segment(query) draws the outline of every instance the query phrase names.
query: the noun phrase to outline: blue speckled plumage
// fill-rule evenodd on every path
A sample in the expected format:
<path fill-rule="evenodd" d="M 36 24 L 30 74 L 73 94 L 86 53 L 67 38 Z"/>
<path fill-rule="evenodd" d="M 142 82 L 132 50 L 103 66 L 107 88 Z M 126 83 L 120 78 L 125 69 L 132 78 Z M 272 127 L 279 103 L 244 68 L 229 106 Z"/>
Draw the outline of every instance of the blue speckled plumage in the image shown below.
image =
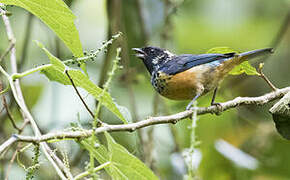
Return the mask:
<path fill-rule="evenodd" d="M 237 65 L 246 60 L 266 54 L 272 53 L 274 49 L 269 48 L 251 51 L 239 54 L 234 53 L 218 54 L 207 54 L 193 55 L 189 54 L 177 55 L 173 54 L 166 50 L 155 47 L 146 47 L 144 48 L 133 48 L 137 52 L 136 56 L 142 59 L 151 76 L 151 83 L 158 93 L 170 99 L 181 100 L 192 99 L 194 100 L 212 90 L 217 88 L 220 83 L 229 72 Z M 212 104 L 215 102 L 213 97 Z M 188 107 L 190 107 L 190 103 Z"/>

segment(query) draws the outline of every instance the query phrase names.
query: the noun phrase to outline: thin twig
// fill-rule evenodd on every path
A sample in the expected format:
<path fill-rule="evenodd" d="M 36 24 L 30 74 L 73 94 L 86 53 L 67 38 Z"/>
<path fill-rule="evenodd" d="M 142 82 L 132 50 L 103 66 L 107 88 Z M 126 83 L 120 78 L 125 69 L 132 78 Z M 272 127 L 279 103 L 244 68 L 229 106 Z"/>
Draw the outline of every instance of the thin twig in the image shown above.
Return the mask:
<path fill-rule="evenodd" d="M 1 55 L 0 60 L 0 62 L 6 57 L 15 45 L 15 43 L 14 42 L 10 42 L 10 43 L 8 47 L 5 52 Z"/>
<path fill-rule="evenodd" d="M 95 118 L 94 114 L 92 112 L 89 108 L 86 103 L 81 96 L 74 83 L 71 77 L 68 72 L 68 70 L 65 70 L 65 72 L 69 79 L 72 85 L 78 96 L 89 113 L 92 117 L 93 118 Z"/>
<path fill-rule="evenodd" d="M 36 136 L 36 137 L 41 135 L 40 131 L 30 112 L 27 107 L 24 99 L 23 96 L 19 81 L 18 79 L 14 80 L 7 73 L 0 65 L 0 70 L 6 77 L 9 81 L 10 86 L 15 100 L 16 102 L 19 106 L 21 110 L 21 113 L 24 119 L 24 122 L 28 121 L 31 123 L 33 131 Z M 60 177 L 62 179 L 67 179 L 63 173 L 62 170 L 63 170 L 68 178 L 72 179 L 73 177 L 69 170 L 65 167 L 63 163 L 51 150 L 49 146 L 45 143 L 40 143 L 41 147 L 46 157 L 55 169 L 57 173 Z M 0 9 L 0 13 L 3 14 L 2 17 L 6 31 L 8 39 L 11 42 L 16 42 L 9 19 L 5 14 L 5 12 L 1 7 Z M 11 50 L 10 60 L 12 73 L 17 73 L 17 69 L 16 50 L 15 45 Z M 0 6 L 3 6 L 2 2 L 1 4 L 0 2 Z"/>
<path fill-rule="evenodd" d="M 7 104 L 7 102 L 5 96 L 6 95 L 2 95 L 2 99 L 3 105 L 6 110 L 8 116 L 11 122 L 13 127 L 18 130 L 18 133 L 20 133 L 20 128 L 18 128 L 13 117 Z M 4 90 L 3 89 L 3 86 L 1 80 L 0 82 L 0 91 Z"/>
<path fill-rule="evenodd" d="M 263 67 L 264 64 L 262 63 L 261 62 L 258 69 L 259 77 L 260 77 L 264 80 L 266 81 L 266 82 L 270 87 L 273 91 L 276 91 L 277 89 L 270 80 L 266 77 L 262 71 Z"/>
<path fill-rule="evenodd" d="M 3 143 L 1 144 L 0 149 L 0 155 L 6 150 L 13 144 L 17 141 L 18 137 L 17 137 L 13 135 L 10 137 L 10 138 Z"/>
<path fill-rule="evenodd" d="M 120 10 L 121 6 L 120 5 L 121 1 L 107 1 L 107 12 L 108 20 L 107 39 L 111 38 L 112 34 L 119 31 L 120 30 L 118 21 L 116 20 L 110 20 L 113 18 L 119 18 L 121 17 L 119 13 L 121 12 Z M 104 56 L 102 63 L 99 77 L 98 86 L 102 88 L 104 84 L 107 77 L 107 73 L 110 66 L 112 59 L 111 57 L 112 53 L 112 49 L 114 48 L 113 44 L 112 46 L 108 46 L 106 50 L 107 50 Z M 97 107 L 99 103 L 97 100 L 96 103 L 96 107 Z M 101 112 L 103 111 L 100 111 L 98 119 L 101 115 Z"/>
<path fill-rule="evenodd" d="M 109 166 L 111 162 L 107 162 L 98 166 L 93 169 L 93 173 L 94 173 L 108 166 L 108 164 Z M 88 171 L 84 171 L 86 172 L 83 172 L 76 176 L 75 177 L 74 179 L 77 180 L 85 177 L 91 174 L 92 173 Z"/>
<path fill-rule="evenodd" d="M 7 104 L 7 103 L 6 99 L 4 95 L 2 95 L 3 106 L 5 107 L 7 114 L 11 122 L 13 127 L 18 130 L 19 133 L 21 130 L 19 127 L 18 128 L 13 117 L 11 113 Z"/>
<path fill-rule="evenodd" d="M 31 142 L 38 143 L 51 140 L 72 139 L 70 138 L 76 139 L 90 137 L 93 133 L 97 134 L 105 132 L 127 131 L 131 132 L 141 128 L 159 124 L 164 124 L 171 123 L 175 124 L 179 121 L 192 116 L 193 110 L 187 110 L 182 112 L 175 114 L 167 116 L 153 117 L 134 123 L 127 124 L 113 125 L 106 125 L 98 128 L 94 130 L 90 129 L 91 130 L 84 130 L 60 132 L 49 133 L 44 135 L 38 136 L 32 136 L 14 135 L 8 140 L 3 143 L 0 147 L 0 155 L 3 151 L 5 149 L 9 146 L 18 141 L 25 142 Z M 207 107 L 197 107 L 196 110 L 197 115 L 207 114 L 211 113 L 215 113 L 219 111 L 221 112 L 244 105 L 255 105 L 259 106 L 264 105 L 270 102 L 282 97 L 290 91 L 290 87 L 285 88 L 277 90 L 258 97 L 237 97 L 234 99 L 220 104 L 219 108 L 215 105 Z M 6 142 L 9 141 L 9 143 Z"/>
<path fill-rule="evenodd" d="M 185 156 L 185 160 L 188 168 L 187 178 L 185 179 L 196 179 L 196 170 L 194 166 L 194 159 L 193 155 L 196 150 L 198 142 L 197 137 L 196 131 L 198 118 L 197 115 L 196 106 L 197 108 L 196 100 L 194 103 L 194 107 L 193 112 L 191 118 L 192 124 L 191 122 L 190 143 L 190 148 L 185 151 L 184 156 Z"/>
<path fill-rule="evenodd" d="M 101 51 L 105 49 L 110 45 L 118 38 L 123 34 L 120 32 L 116 33 L 118 34 L 113 35 L 111 39 L 103 43 L 102 46 L 92 53 L 87 56 L 74 59 L 69 59 L 62 62 L 67 65 L 70 64 L 75 63 L 73 62 L 78 62 L 79 64 L 85 62 L 90 59 L 95 58 Z"/>
<path fill-rule="evenodd" d="M 18 150 L 19 152 L 20 147 L 17 147 L 16 151 L 14 152 L 10 161 L 9 160 L 9 165 L 8 165 L 6 173 L 5 180 L 8 180 L 9 178 L 10 171 L 12 167 L 12 165 L 15 160 L 17 156 Z"/>

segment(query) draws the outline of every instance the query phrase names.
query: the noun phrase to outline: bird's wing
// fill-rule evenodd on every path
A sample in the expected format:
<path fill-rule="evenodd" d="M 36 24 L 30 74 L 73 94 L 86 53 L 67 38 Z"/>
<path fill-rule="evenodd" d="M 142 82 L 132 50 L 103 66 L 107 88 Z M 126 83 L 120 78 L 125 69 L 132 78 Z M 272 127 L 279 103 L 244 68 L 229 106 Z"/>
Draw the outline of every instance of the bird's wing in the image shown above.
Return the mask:
<path fill-rule="evenodd" d="M 216 62 L 221 62 L 229 58 L 234 57 L 235 53 L 229 53 L 225 54 L 202 54 L 198 55 L 186 54 L 177 56 L 172 59 L 173 60 L 168 61 L 162 65 L 161 66 L 159 69 L 161 71 L 167 74 L 172 75 L 185 71 L 195 66 L 196 66 L 213 62 L 218 61 Z"/>

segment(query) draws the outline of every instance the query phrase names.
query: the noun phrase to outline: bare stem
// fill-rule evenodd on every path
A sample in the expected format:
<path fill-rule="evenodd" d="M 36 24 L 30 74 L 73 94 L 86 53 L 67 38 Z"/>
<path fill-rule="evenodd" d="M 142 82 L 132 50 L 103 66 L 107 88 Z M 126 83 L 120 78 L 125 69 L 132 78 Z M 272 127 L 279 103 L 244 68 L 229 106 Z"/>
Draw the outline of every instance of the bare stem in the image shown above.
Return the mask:
<path fill-rule="evenodd" d="M 93 171 L 94 173 L 108 166 L 108 164 L 109 166 L 111 162 L 107 162 L 105 163 L 100 165 L 94 168 Z M 84 172 L 79 174 L 80 175 L 75 176 L 75 178 L 73 179 L 77 180 L 85 177 L 89 175 L 90 175 L 91 172 L 87 171 Z"/>
<path fill-rule="evenodd" d="M 0 56 L 0 62 L 6 57 L 15 45 L 15 43 L 14 42 L 10 42 L 9 46 L 8 47 L 4 53 Z"/>
<path fill-rule="evenodd" d="M 196 132 L 198 116 L 197 118 L 197 105 L 195 100 L 193 111 L 191 118 L 192 123 L 191 124 L 191 134 L 190 143 L 191 141 L 190 147 L 185 153 L 186 161 L 187 159 L 186 163 L 188 167 L 188 171 L 187 178 L 185 179 L 191 180 L 196 178 L 196 170 L 194 166 L 193 165 L 194 160 L 193 157 L 195 151 L 196 151 L 198 143 L 197 138 Z"/>
<path fill-rule="evenodd" d="M 69 79 L 72 85 L 78 96 L 89 113 L 92 117 L 94 120 L 95 117 L 93 113 L 89 108 L 85 101 L 84 100 L 81 96 L 74 83 L 71 77 L 68 72 L 68 70 L 65 70 L 65 72 Z"/>
<path fill-rule="evenodd" d="M 267 81 L 266 82 L 270 87 L 273 91 L 276 91 L 277 89 L 271 82 L 264 74 L 262 71 L 263 67 L 264 64 L 262 63 L 260 63 L 258 70 L 259 74 L 259 78 L 260 76 L 263 80 Z"/>
<path fill-rule="evenodd" d="M 8 147 L 17 141 L 38 143 L 51 140 L 74 139 L 82 138 L 86 138 L 92 136 L 92 134 L 97 134 L 105 132 L 127 131 L 131 132 L 141 128 L 159 124 L 165 124 L 170 123 L 174 124 L 181 120 L 185 119 L 192 116 L 193 110 L 187 110 L 179 113 L 167 116 L 151 117 L 147 119 L 134 123 L 127 124 L 113 125 L 107 125 L 97 128 L 94 130 L 91 129 L 89 130 L 67 131 L 63 132 L 63 131 L 51 133 L 39 136 L 32 136 L 14 135 L 0 146 L 0 154 Z M 290 91 L 290 86 L 282 89 L 277 89 L 277 90 L 258 97 L 237 97 L 234 99 L 220 104 L 220 108 L 215 105 L 207 107 L 197 107 L 196 110 L 197 115 L 199 115 L 225 111 L 229 109 L 236 108 L 237 106 L 248 105 L 255 105 L 259 106 L 267 104 L 272 101 L 273 101 L 282 97 Z"/>
<path fill-rule="evenodd" d="M 40 130 L 39 129 L 37 125 L 27 107 L 24 99 L 20 85 L 20 83 L 18 79 L 14 80 L 12 78 L 0 65 L 0 70 L 8 80 L 15 100 L 21 110 L 21 113 L 25 123 L 26 125 L 26 120 L 30 122 L 32 126 L 32 128 L 36 137 L 41 136 Z M 40 144 L 41 148 L 44 153 L 46 157 L 53 166 L 60 177 L 62 179 L 66 179 L 68 178 L 72 179 L 73 177 L 69 170 L 64 165 L 62 161 L 53 153 L 52 152 L 49 146 L 45 142 Z M 0 9 L 0 14 L 2 14 L 2 18 L 5 26 L 8 39 L 10 42 L 14 43 L 16 42 L 12 29 L 9 19 L 5 14 L 5 12 L 1 7 Z M 16 49 L 14 45 L 11 50 L 10 58 L 11 68 L 12 73 L 17 73 Z M 10 139 L 10 143 L 11 143 L 15 140 L 15 136 L 14 138 Z M 65 176 L 63 172 L 64 171 L 67 177 L 67 178 Z M 2 2 L 1 4 L 0 2 L 0 6 L 3 6 Z"/>

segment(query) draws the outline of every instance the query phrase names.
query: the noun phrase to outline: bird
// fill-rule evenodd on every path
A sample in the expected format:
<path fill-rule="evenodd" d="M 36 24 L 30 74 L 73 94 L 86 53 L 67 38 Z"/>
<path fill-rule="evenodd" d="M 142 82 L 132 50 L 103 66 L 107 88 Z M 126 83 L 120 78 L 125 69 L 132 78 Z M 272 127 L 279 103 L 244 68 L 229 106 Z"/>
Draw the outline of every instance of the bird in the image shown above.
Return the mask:
<path fill-rule="evenodd" d="M 151 46 L 147 46 L 142 48 L 132 48 L 136 57 L 142 60 L 151 76 L 151 83 L 155 90 L 161 95 L 169 99 L 176 100 L 191 100 L 185 110 L 189 110 L 193 104 L 199 97 L 204 95 L 213 90 L 213 96 L 211 101 L 211 105 L 221 105 L 215 102 L 215 98 L 219 85 L 230 71 L 236 66 L 247 60 L 273 53 L 273 48 L 269 48 L 259 49 L 241 53 L 231 52 L 218 54 L 220 53 L 198 54 L 197 55 L 191 54 L 185 54 L 177 55 L 165 49 Z"/>

